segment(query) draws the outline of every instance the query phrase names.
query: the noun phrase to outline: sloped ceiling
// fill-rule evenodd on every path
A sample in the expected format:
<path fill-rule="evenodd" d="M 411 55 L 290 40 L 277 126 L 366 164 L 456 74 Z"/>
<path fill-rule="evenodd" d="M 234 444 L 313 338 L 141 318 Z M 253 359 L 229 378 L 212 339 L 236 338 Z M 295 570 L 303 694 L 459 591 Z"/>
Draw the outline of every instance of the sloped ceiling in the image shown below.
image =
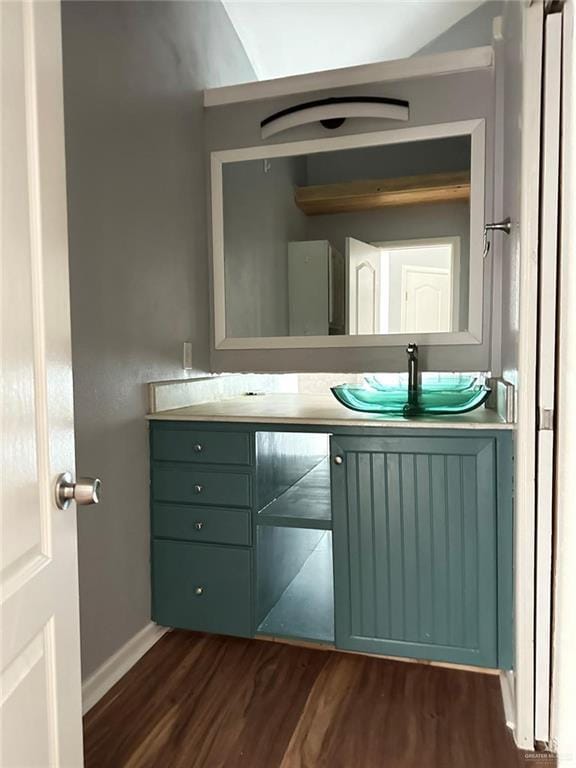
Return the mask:
<path fill-rule="evenodd" d="M 259 79 L 268 79 L 410 56 L 479 7 L 484 0 L 356 0 L 223 0 L 224 5 Z"/>

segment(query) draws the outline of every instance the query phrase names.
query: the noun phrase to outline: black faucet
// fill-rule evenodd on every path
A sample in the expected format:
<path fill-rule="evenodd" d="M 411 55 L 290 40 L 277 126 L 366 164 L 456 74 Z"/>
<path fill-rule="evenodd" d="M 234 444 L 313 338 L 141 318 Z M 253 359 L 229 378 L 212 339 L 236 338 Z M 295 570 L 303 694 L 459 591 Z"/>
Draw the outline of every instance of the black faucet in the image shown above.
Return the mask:
<path fill-rule="evenodd" d="M 406 350 L 408 357 L 408 403 L 411 405 L 417 405 L 418 399 L 418 347 L 416 343 L 410 342 L 407 347 Z"/>

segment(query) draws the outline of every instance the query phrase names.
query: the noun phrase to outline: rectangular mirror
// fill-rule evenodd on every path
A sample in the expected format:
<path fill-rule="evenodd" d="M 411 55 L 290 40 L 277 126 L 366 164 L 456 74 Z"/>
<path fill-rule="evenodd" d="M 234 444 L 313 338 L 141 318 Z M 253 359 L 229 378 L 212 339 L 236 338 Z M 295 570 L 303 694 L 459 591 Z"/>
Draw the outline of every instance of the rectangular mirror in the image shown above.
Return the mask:
<path fill-rule="evenodd" d="M 484 123 L 477 121 L 382 132 L 212 153 L 214 297 L 216 348 L 402 345 L 409 339 L 423 344 L 476 343 L 481 340 L 483 275 L 482 244 L 484 217 Z"/>

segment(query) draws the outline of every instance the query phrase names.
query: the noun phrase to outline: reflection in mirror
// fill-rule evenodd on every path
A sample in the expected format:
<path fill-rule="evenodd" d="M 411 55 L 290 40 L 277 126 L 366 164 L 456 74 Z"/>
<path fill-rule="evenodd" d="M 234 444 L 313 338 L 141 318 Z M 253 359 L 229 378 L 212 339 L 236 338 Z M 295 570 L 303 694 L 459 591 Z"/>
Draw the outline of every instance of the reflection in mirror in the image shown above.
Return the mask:
<path fill-rule="evenodd" d="M 468 135 L 285 157 L 227 162 L 222 165 L 226 336 L 232 338 L 457 332 L 467 329 L 469 288 L 471 139 Z"/>

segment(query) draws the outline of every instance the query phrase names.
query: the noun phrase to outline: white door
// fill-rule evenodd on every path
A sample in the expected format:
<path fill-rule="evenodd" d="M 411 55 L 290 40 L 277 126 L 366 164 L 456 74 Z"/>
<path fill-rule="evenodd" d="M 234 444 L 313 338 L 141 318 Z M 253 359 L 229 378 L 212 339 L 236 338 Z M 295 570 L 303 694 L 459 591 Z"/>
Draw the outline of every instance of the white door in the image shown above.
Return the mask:
<path fill-rule="evenodd" d="M 402 265 L 401 293 L 402 297 L 401 314 L 401 333 L 449 332 L 451 328 L 452 301 L 451 296 L 451 275 L 449 269 L 424 267 L 412 265 Z"/>
<path fill-rule="evenodd" d="M 1 95 L 3 200 L 2 223 L 2 516 L 0 577 L 1 633 L 0 658 L 0 765 L 4 768 L 82 767 L 81 704 L 76 524 L 75 504 L 62 511 L 55 503 L 55 482 L 60 473 L 74 470 L 74 449 L 69 305 L 60 11 L 59 3 L 42 0 L 38 2 L 0 2 L 2 91 Z"/>
<path fill-rule="evenodd" d="M 353 238 L 346 238 L 346 264 L 348 277 L 347 328 L 347 334 L 380 334 L 381 260 L 380 248 L 376 247 Z"/>
<path fill-rule="evenodd" d="M 544 5 L 541 0 L 528 3 L 508 3 L 504 5 L 502 39 L 495 42 L 496 103 L 497 107 L 496 165 L 501 169 L 502 189 L 496 189 L 495 220 L 511 217 L 510 235 L 495 236 L 492 267 L 502 275 L 493 282 L 503 288 L 502 316 L 501 371 L 504 379 L 515 385 L 516 416 L 514 478 L 515 663 L 513 675 L 507 675 L 505 688 L 512 701 L 509 716 L 514 725 L 514 737 L 519 748 L 532 750 L 534 746 L 535 657 L 534 652 L 535 607 L 536 453 L 538 334 L 538 250 L 540 211 L 540 153 L 541 99 Z"/>

